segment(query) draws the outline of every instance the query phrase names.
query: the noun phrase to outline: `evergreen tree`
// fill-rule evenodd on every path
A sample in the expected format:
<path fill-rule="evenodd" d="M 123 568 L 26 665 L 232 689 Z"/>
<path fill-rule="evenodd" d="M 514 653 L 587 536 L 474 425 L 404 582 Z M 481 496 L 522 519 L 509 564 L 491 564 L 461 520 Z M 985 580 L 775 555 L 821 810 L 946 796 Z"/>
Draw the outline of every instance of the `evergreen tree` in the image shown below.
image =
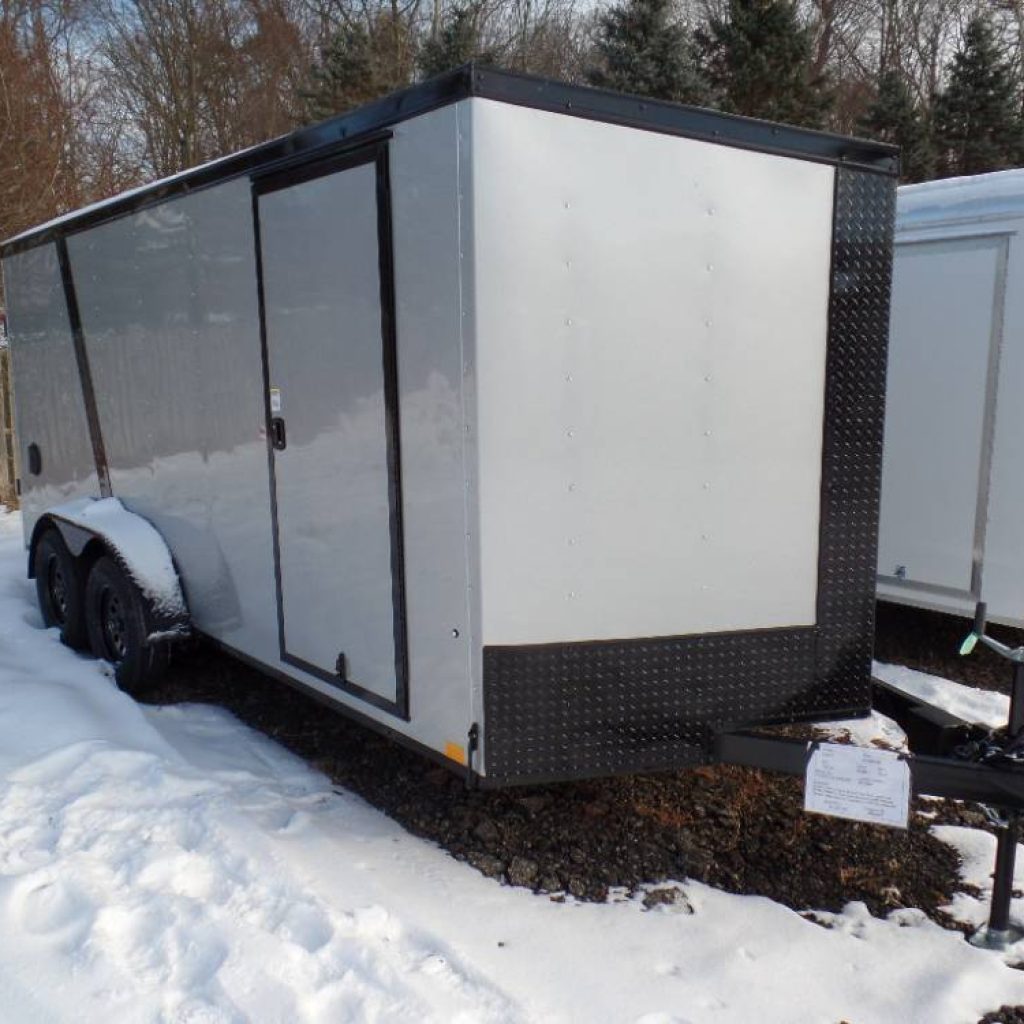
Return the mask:
<path fill-rule="evenodd" d="M 336 31 L 324 49 L 319 63 L 312 68 L 309 87 L 303 93 L 309 120 L 321 120 L 358 105 L 366 99 L 366 85 L 371 79 L 373 56 L 369 34 L 362 22 L 350 22 Z"/>
<path fill-rule="evenodd" d="M 969 22 L 962 43 L 948 67 L 948 85 L 936 101 L 935 126 L 940 173 L 944 175 L 971 175 L 1013 166 L 1021 156 L 1021 127 L 1017 112 L 1018 83 L 1009 62 L 1002 53 L 991 25 L 984 16 L 978 15 Z"/>
<path fill-rule="evenodd" d="M 587 79 L 593 85 L 644 96 L 697 104 L 706 98 L 706 86 L 696 66 L 692 42 L 688 30 L 680 20 L 671 0 L 625 0 L 618 6 L 613 7 L 599 17 L 595 64 L 587 71 Z"/>
<path fill-rule="evenodd" d="M 867 135 L 900 146 L 902 177 L 904 181 L 917 182 L 931 179 L 935 173 L 935 154 L 929 126 L 902 75 L 895 71 L 883 73 L 875 100 L 861 121 L 860 128 Z"/>
<path fill-rule="evenodd" d="M 497 49 L 482 47 L 480 37 L 477 12 L 472 7 L 458 6 L 448 11 L 436 37 L 426 40 L 421 47 L 418 64 L 421 72 L 427 78 L 472 61 L 483 64 L 497 64 L 500 56 Z"/>
<path fill-rule="evenodd" d="M 705 71 L 722 109 L 745 115 L 807 126 L 820 127 L 831 104 L 825 82 L 812 75 L 812 30 L 799 24 L 794 0 L 730 0 L 725 15 L 710 17 L 706 28 L 698 32 L 697 40 L 704 59 Z"/>
<path fill-rule="evenodd" d="M 301 91 L 308 120 L 321 120 L 368 102 L 409 84 L 413 79 L 415 42 L 408 22 L 383 10 L 369 21 L 353 19 L 347 21 L 336 31 L 322 51 L 321 59 L 312 69 L 307 87 Z"/>

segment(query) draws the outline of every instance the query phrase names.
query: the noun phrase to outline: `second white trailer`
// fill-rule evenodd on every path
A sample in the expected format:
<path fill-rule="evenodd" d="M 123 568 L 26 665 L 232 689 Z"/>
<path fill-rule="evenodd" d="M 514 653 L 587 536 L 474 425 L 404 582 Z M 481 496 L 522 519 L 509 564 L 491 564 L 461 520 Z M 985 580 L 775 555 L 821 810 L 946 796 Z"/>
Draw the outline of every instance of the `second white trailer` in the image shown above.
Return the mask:
<path fill-rule="evenodd" d="M 878 573 L 879 598 L 965 616 L 973 613 L 976 601 L 984 600 L 993 621 L 1024 627 L 1024 373 L 1024 172 L 1017 170 L 902 187 L 898 193 Z"/>

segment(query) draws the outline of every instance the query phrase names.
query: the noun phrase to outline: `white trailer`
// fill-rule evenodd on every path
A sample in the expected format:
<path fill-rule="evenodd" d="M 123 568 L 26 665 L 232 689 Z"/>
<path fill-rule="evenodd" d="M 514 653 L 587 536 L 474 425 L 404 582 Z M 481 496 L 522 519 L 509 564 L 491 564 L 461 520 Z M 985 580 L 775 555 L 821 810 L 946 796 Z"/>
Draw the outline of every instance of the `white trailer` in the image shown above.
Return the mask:
<path fill-rule="evenodd" d="M 902 187 L 898 195 L 878 574 L 879 599 L 961 615 L 971 615 L 978 600 L 986 601 L 990 620 L 1024 627 L 1024 312 L 1024 171 L 1016 170 Z"/>
<path fill-rule="evenodd" d="M 298 687 L 492 785 L 678 766 L 710 758 L 716 732 L 727 726 L 867 713 L 868 706 L 895 156 L 887 147 L 469 66 L 347 115 L 69 216 L 9 241 L 2 250 L 12 333 L 26 537 L 45 619 L 116 664 L 120 680 L 137 684 L 173 636 L 189 628 Z"/>

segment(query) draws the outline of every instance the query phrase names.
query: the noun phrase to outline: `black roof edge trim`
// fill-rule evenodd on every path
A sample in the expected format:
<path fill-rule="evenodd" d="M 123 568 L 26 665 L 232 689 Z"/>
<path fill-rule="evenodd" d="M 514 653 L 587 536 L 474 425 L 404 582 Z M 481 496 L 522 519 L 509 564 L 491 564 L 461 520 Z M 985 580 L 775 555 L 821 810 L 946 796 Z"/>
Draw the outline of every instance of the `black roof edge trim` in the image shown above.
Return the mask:
<path fill-rule="evenodd" d="M 0 257 L 10 256 L 170 199 L 255 172 L 323 156 L 333 151 L 370 142 L 371 136 L 403 121 L 473 96 L 511 104 L 772 154 L 856 168 L 894 176 L 899 173 L 898 149 L 889 145 L 599 89 L 470 64 L 389 95 L 360 108 L 155 183 L 120 197 L 115 197 L 0 245 Z"/>
<path fill-rule="evenodd" d="M 895 176 L 899 174 L 899 148 L 888 144 L 665 101 L 467 64 L 467 69 L 473 77 L 472 95 L 508 103 L 652 131 L 710 141 L 733 147 L 845 166 Z"/>

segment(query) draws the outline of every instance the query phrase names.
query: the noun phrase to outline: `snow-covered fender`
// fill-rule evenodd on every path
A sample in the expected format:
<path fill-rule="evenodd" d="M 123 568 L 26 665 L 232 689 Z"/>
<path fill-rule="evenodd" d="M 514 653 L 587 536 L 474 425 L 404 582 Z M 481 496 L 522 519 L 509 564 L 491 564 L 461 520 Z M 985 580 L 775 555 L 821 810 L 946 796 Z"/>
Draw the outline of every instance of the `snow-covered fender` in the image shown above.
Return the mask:
<path fill-rule="evenodd" d="M 37 541 L 44 531 L 52 526 L 58 529 L 72 554 L 90 563 L 104 554 L 110 555 L 134 582 L 146 603 L 148 613 L 149 639 L 154 642 L 185 637 L 190 633 L 188 607 L 171 552 L 160 533 L 147 520 L 125 508 L 116 497 L 101 499 L 80 499 L 47 509 L 35 525 L 29 548 L 29 577 L 34 577 L 34 558 Z"/>

